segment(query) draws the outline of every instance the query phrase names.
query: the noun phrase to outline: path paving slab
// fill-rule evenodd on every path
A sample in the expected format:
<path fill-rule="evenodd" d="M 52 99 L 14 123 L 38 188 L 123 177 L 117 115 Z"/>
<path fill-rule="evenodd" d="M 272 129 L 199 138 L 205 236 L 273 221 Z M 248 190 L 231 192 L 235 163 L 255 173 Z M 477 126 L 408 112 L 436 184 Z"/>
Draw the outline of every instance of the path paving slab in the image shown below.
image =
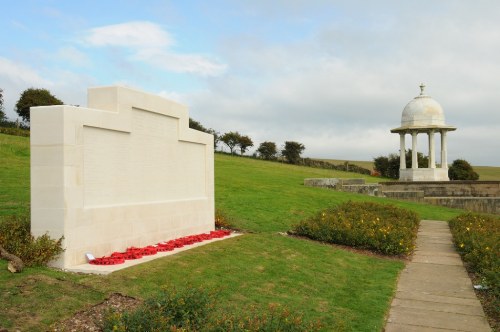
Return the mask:
<path fill-rule="evenodd" d="M 392 302 L 391 307 L 385 328 L 385 332 L 404 331 L 412 332 L 433 331 L 472 331 L 476 332 L 491 331 L 482 307 L 475 294 L 471 282 L 460 258 L 453 246 L 451 233 L 446 222 L 422 220 L 416 243 L 417 247 L 411 260 L 401 274 L 399 280 L 395 297 Z"/>

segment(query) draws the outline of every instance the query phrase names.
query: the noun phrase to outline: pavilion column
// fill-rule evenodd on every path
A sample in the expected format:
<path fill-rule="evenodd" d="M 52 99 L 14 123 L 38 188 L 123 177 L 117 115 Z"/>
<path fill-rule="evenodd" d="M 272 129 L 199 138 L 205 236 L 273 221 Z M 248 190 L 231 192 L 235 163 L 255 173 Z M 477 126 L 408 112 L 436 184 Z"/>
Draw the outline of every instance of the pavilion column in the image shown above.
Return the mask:
<path fill-rule="evenodd" d="M 446 132 L 447 131 L 443 130 L 441 132 L 441 168 L 446 169 L 448 168 L 447 159 L 447 147 L 446 136 Z"/>
<path fill-rule="evenodd" d="M 417 131 L 414 131 L 411 133 L 412 137 L 412 169 L 416 169 L 418 168 L 417 149 Z"/>
<path fill-rule="evenodd" d="M 434 134 L 434 130 L 430 130 L 428 134 L 429 142 L 429 157 L 428 161 L 429 163 L 428 168 L 434 169 L 435 167 L 436 169 L 435 158 L 435 145 Z"/>
<path fill-rule="evenodd" d="M 406 164 L 405 147 L 406 149 L 405 142 L 405 133 L 403 132 L 401 133 L 400 134 L 400 169 L 406 169 Z"/>

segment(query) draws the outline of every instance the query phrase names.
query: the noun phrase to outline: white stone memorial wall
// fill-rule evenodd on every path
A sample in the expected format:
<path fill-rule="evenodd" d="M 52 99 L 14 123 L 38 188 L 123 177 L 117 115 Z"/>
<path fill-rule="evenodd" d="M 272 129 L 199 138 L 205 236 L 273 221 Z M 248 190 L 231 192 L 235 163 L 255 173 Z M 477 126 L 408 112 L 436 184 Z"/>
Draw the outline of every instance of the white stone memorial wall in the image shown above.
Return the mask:
<path fill-rule="evenodd" d="M 91 253 L 96 257 L 108 255 L 115 251 L 122 251 L 131 246 L 144 246 L 192 234 L 207 232 L 214 229 L 214 181 L 213 136 L 189 128 L 189 119 L 186 107 L 158 96 L 122 87 L 89 88 L 88 95 L 88 108 L 69 106 L 52 106 L 31 108 L 31 224 L 33 235 L 40 235 L 47 232 L 54 238 L 64 237 L 65 252 L 52 264 L 57 267 L 69 268 L 86 262 L 85 253 Z"/>

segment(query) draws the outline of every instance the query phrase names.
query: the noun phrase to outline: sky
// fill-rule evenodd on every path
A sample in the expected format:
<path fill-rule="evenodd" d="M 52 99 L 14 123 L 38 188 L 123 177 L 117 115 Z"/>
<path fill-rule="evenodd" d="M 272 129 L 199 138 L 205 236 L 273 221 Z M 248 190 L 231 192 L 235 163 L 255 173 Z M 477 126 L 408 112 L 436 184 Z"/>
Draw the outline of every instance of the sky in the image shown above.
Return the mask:
<path fill-rule="evenodd" d="M 426 83 L 426 93 L 438 101 L 444 110 L 446 123 L 459 129 L 448 134 L 448 160 L 465 159 L 475 165 L 500 167 L 500 1 L 423 0 L 419 1 L 251 0 L 174 1 L 162 0 L 90 0 L 84 1 L 50 0 L 42 1 L 0 0 L 2 11 L 0 23 L 0 86 L 4 91 L 5 112 L 10 119 L 18 118 L 13 107 L 26 88 L 46 88 L 66 104 L 86 106 L 87 87 L 121 85 L 160 95 L 188 106 L 190 117 L 221 133 L 236 131 L 251 137 L 255 145 L 250 154 L 264 141 L 273 141 L 280 147 L 287 141 L 297 141 L 305 145 L 304 157 L 350 160 L 368 160 L 399 151 L 399 136 L 389 130 L 400 126 L 401 114 L 406 104 L 420 93 L 419 84 Z M 427 154 L 427 135 L 418 135 L 418 151 Z M 411 138 L 406 136 L 407 148 L 411 148 Z"/>

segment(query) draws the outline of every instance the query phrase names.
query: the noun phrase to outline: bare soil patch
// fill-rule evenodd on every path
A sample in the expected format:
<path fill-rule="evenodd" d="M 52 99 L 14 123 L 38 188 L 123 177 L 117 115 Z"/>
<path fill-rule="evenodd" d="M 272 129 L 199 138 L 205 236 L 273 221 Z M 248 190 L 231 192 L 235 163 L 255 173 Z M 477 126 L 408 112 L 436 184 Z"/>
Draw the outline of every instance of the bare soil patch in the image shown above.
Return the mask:
<path fill-rule="evenodd" d="M 78 312 L 72 317 L 53 325 L 50 330 L 52 331 L 77 332 L 95 332 L 100 331 L 105 317 L 110 311 L 122 312 L 126 310 L 132 310 L 142 303 L 142 301 L 132 297 L 127 296 L 117 293 L 113 293 L 104 301 L 85 310 Z"/>

